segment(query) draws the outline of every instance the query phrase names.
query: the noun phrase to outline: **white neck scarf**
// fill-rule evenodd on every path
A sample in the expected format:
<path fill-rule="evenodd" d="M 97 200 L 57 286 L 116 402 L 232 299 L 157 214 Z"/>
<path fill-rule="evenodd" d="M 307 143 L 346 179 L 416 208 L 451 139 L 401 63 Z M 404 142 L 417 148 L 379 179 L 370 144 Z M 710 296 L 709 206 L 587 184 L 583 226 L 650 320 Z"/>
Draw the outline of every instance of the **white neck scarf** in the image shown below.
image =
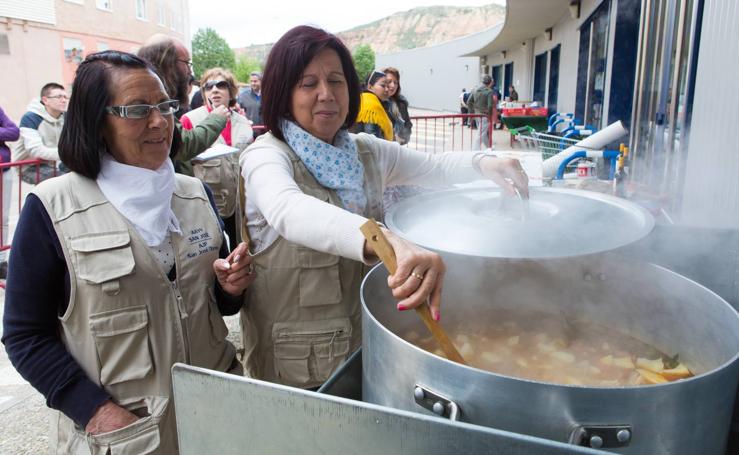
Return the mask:
<path fill-rule="evenodd" d="M 171 201 L 175 185 L 174 167 L 170 159 L 166 160 L 156 171 L 120 163 L 107 153 L 101 158 L 101 169 L 96 181 L 101 191 L 108 200 L 124 217 L 130 221 L 149 246 L 156 246 L 163 242 L 169 231 L 181 234 L 179 223 L 171 208 Z"/>

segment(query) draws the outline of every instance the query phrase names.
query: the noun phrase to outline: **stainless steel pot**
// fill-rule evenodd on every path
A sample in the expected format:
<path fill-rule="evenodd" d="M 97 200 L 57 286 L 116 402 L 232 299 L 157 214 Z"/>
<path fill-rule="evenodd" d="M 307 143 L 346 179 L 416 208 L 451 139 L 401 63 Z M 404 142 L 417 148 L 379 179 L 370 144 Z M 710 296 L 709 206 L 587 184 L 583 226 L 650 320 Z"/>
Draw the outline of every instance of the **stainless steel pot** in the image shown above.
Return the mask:
<path fill-rule="evenodd" d="M 739 315 L 728 303 L 706 288 L 668 270 L 651 264 L 623 262 L 615 257 L 606 254 L 538 262 L 526 260 L 506 260 L 445 255 L 448 271 L 444 289 L 442 322 L 494 320 L 497 308 L 574 315 L 579 319 L 610 327 L 649 343 L 669 355 L 680 354 L 680 360 L 698 375 L 689 379 L 660 385 L 614 388 L 557 385 L 504 376 L 450 362 L 404 341 L 397 334 L 425 330 L 414 312 L 398 313 L 386 283 L 387 273 L 381 264 L 366 276 L 361 291 L 363 307 L 363 400 L 374 403 L 422 413 L 436 412 L 459 420 L 509 431 L 631 454 L 720 454 L 724 451 L 739 374 Z"/>

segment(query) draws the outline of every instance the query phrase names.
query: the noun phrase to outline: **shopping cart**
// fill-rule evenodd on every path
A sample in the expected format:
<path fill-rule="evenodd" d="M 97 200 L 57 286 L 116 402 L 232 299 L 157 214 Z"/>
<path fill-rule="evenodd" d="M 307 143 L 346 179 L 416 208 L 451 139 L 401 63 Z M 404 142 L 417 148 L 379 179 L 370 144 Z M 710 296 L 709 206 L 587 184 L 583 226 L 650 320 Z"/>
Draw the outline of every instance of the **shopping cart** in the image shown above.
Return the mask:
<path fill-rule="evenodd" d="M 558 168 L 555 179 L 562 179 L 565 173 L 574 171 L 580 159 L 585 159 L 595 160 L 604 159 L 609 162 L 608 179 L 612 179 L 616 169 L 617 160 L 622 151 L 614 150 L 594 149 L 577 144 L 585 138 L 593 133 L 594 129 L 587 128 L 573 129 L 569 130 L 564 136 L 550 133 L 540 132 L 529 126 L 510 130 L 514 142 L 518 144 L 524 149 L 528 150 L 539 151 L 545 161 L 569 149 L 567 156 L 562 156 L 558 162 Z"/>
<path fill-rule="evenodd" d="M 523 149 L 540 151 L 544 160 L 554 156 L 568 148 L 575 145 L 585 137 L 593 133 L 589 130 L 585 130 L 583 135 L 574 130 L 565 136 L 546 132 L 536 131 L 533 127 L 525 126 L 520 128 L 509 130 L 515 143 L 519 144 Z M 582 148 L 584 151 L 588 148 Z"/>

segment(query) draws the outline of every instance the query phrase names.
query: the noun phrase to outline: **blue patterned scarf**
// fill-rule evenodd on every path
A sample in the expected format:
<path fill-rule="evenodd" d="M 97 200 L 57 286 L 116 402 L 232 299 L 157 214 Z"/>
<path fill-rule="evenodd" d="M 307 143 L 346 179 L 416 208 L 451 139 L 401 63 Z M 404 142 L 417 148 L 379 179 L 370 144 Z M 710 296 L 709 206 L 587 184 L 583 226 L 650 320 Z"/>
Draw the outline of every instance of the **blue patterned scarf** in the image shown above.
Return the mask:
<path fill-rule="evenodd" d="M 334 140 L 334 145 L 329 144 L 315 137 L 290 120 L 282 119 L 280 126 L 287 143 L 298 156 L 309 171 L 318 182 L 325 187 L 335 190 L 345 208 L 350 211 L 357 214 L 363 215 L 367 202 L 363 187 L 364 179 L 364 171 L 363 164 L 359 159 L 356 145 L 345 129 L 339 130 Z"/>

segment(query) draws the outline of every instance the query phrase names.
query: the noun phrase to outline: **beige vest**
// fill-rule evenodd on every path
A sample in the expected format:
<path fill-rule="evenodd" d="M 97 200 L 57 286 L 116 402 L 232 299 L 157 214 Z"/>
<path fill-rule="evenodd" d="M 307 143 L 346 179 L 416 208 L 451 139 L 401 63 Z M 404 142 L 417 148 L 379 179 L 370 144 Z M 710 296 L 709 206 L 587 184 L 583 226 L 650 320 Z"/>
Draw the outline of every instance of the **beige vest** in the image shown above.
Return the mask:
<path fill-rule="evenodd" d="M 361 281 L 368 269 L 362 263 L 314 250 L 288 241 L 280 236 L 271 246 L 253 256 L 258 278 L 247 290 L 246 303 L 241 313 L 242 337 L 245 349 L 244 358 L 245 374 L 250 377 L 306 388 L 315 387 L 326 381 L 331 374 L 361 343 L 361 308 L 359 294 Z M 321 186 L 289 147 L 268 133 L 262 140 L 268 141 L 288 155 L 292 163 L 296 183 L 304 193 L 337 206 L 343 207 L 335 191 Z M 358 137 L 357 142 L 360 159 L 365 167 L 364 187 L 368 202 L 364 215 L 380 220 L 382 216 L 382 198 L 381 179 L 372 153 L 362 139 Z"/>
<path fill-rule="evenodd" d="M 66 347 L 91 380 L 104 387 L 116 403 L 143 417 L 136 422 L 122 429 L 96 436 L 88 436 L 67 417 L 59 412 L 52 436 L 52 446 L 57 454 L 178 453 L 171 387 L 170 367 L 177 361 L 220 371 L 241 372 L 239 367 L 234 368 L 235 350 L 225 339 L 228 332 L 215 301 L 213 262 L 217 257 L 223 237 L 201 182 L 191 177 L 177 175 L 172 208 L 180 223 L 182 235 L 171 233 L 175 255 L 177 280 L 170 282 L 135 229 L 106 199 L 94 181 L 73 173 L 43 182 L 34 191 L 43 203 L 52 221 L 64 253 L 70 277 L 70 298 L 67 310 L 60 318 L 60 335 Z"/>
<path fill-rule="evenodd" d="M 194 176 L 210 186 L 220 215 L 223 219 L 231 217 L 236 211 L 238 197 L 237 193 L 239 177 L 239 155 L 253 139 L 253 133 L 247 119 L 239 114 L 233 112 L 230 117 L 232 146 L 239 149 L 239 153 L 234 153 L 223 157 L 201 162 L 195 162 L 193 169 Z M 195 128 L 209 114 L 205 105 L 186 114 Z M 220 134 L 215 143 L 226 144 L 223 138 Z M 231 239 L 231 245 L 234 246 L 238 243 L 237 239 Z"/>

